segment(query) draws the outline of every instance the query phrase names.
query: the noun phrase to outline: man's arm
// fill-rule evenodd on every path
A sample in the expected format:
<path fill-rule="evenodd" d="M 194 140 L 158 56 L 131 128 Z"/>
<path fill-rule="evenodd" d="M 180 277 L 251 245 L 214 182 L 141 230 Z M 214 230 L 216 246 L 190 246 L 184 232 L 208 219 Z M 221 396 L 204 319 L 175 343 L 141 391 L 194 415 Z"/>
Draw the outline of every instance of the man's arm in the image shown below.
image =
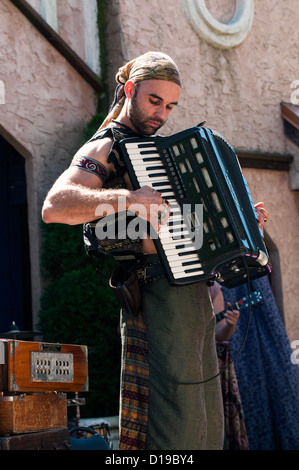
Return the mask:
<path fill-rule="evenodd" d="M 157 215 L 159 208 L 163 200 L 159 194 L 154 192 L 149 187 L 144 187 L 136 191 L 129 189 L 103 189 L 103 184 L 100 178 L 96 175 L 81 169 L 75 166 L 70 166 L 56 181 L 46 197 L 42 210 L 42 218 L 45 223 L 62 223 L 70 225 L 81 224 L 93 220 L 95 220 L 104 215 L 101 210 L 101 204 L 105 209 L 105 215 L 112 214 L 118 212 L 119 197 L 125 198 L 126 209 L 135 204 L 141 204 L 146 210 L 147 220 L 153 220 Z M 83 156 L 89 158 L 99 161 L 106 169 L 109 174 L 116 172 L 113 164 L 108 164 L 108 156 L 110 152 L 112 143 L 111 139 L 102 139 L 102 140 L 86 144 L 78 152 L 74 158 Z"/>
<path fill-rule="evenodd" d="M 217 323 L 215 327 L 216 342 L 222 342 L 226 341 L 232 336 L 235 331 L 237 322 L 240 314 L 238 310 L 226 310 L 225 318 Z M 225 310 L 225 304 L 223 294 L 221 288 L 213 301 L 213 306 L 215 315 Z M 231 303 L 228 302 L 228 308 L 231 309 L 232 307 Z"/>
<path fill-rule="evenodd" d="M 72 225 L 81 224 L 99 218 L 97 214 L 97 210 L 101 204 L 105 204 L 106 208 L 112 207 L 110 213 L 117 212 L 118 196 L 125 196 L 127 200 L 130 200 L 130 191 L 125 189 L 123 190 L 106 190 L 102 189 L 102 183 L 98 182 L 98 188 L 94 188 L 86 185 L 93 177 L 86 178 L 76 175 L 80 170 L 73 171 L 70 169 L 65 171 L 55 183 L 49 192 L 45 200 L 42 211 L 42 218 L 45 223 L 62 223 Z M 75 178 L 72 177 L 75 172 Z"/>
<path fill-rule="evenodd" d="M 102 189 L 103 184 L 100 178 L 95 174 L 86 171 L 71 165 L 57 180 L 52 187 L 47 195 L 42 208 L 42 217 L 45 223 L 63 223 L 73 225 L 82 223 L 96 219 L 96 208 L 110 196 L 107 191 Z M 74 158 L 81 157 L 93 158 L 101 163 L 106 169 L 108 174 L 112 172 L 113 168 L 107 162 L 108 155 L 110 151 L 112 143 L 111 139 L 105 139 L 84 145 L 77 153 Z"/>

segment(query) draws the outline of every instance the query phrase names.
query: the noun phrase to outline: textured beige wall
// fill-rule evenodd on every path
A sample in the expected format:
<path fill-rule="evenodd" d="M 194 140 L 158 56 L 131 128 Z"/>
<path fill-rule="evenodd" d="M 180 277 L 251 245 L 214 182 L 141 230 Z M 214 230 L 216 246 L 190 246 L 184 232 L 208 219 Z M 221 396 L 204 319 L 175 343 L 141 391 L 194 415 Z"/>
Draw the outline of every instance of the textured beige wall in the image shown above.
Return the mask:
<path fill-rule="evenodd" d="M 182 0 L 154 0 L 147 2 L 140 0 L 111 0 L 108 5 L 109 83 L 111 95 L 115 85 L 114 77 L 119 65 L 149 50 L 160 50 L 172 56 L 179 66 L 183 79 L 183 93 L 178 107 L 162 131 L 165 135 L 190 127 L 206 119 L 208 126 L 222 133 L 235 148 L 240 150 L 286 154 L 291 153 L 299 162 L 299 148 L 285 139 L 279 105 L 283 101 L 290 102 L 291 84 L 295 79 L 299 79 L 298 61 L 299 51 L 299 15 L 298 2 L 294 0 L 286 2 L 268 0 L 255 2 L 255 15 L 251 31 L 245 41 L 238 47 L 227 50 L 216 49 L 199 39 L 183 12 Z M 271 213 L 267 228 L 270 236 L 279 248 L 281 264 L 285 314 L 287 331 L 291 339 L 299 339 L 299 286 L 297 261 L 299 224 L 299 193 L 289 191 L 288 173 L 264 170 L 246 170 L 246 175 L 255 201 L 264 200 Z M 228 21 L 235 9 L 235 0 L 207 0 L 206 4 L 212 14 L 220 21 Z"/>
<path fill-rule="evenodd" d="M 271 1 L 255 2 L 255 16 L 251 32 L 245 41 L 238 47 L 225 51 L 216 49 L 200 40 L 190 25 L 183 11 L 182 0 L 172 0 L 144 2 L 140 0 L 111 0 L 109 21 L 113 22 L 114 28 L 110 38 L 110 44 L 117 33 L 116 28 L 121 32 L 118 46 L 119 50 L 113 50 L 114 57 L 110 78 L 111 84 L 118 64 L 131 59 L 149 50 L 161 50 L 172 56 L 179 66 L 183 79 L 184 91 L 179 108 L 179 116 L 172 120 L 165 132 L 191 126 L 205 119 L 210 127 L 223 131 L 228 138 L 237 148 L 285 153 L 287 149 L 287 144 L 283 136 L 282 121 L 280 115 L 280 101 L 290 101 L 292 81 L 298 78 L 299 31 L 298 33 L 299 13 L 296 0 L 285 2 Z M 208 0 L 212 13 L 221 8 L 218 0 Z M 225 0 L 226 7 L 236 4 L 234 0 Z M 119 9 L 118 25 L 114 16 Z"/>
<path fill-rule="evenodd" d="M 1 41 L 0 56 L 0 78 L 5 84 L 5 104 L 0 104 L 0 132 L 26 159 L 26 172 L 27 180 L 33 296 L 33 311 L 35 316 L 39 307 L 40 283 L 39 258 L 41 207 L 44 196 L 56 178 L 66 167 L 73 153 L 82 143 L 82 128 L 96 111 L 96 101 L 94 91 L 69 64 L 31 24 L 9 0 L 0 0 Z"/>
<path fill-rule="evenodd" d="M 58 27 L 60 36 L 64 39 L 83 60 L 85 59 L 85 35 L 83 25 L 84 24 L 82 0 L 58 0 L 57 5 Z"/>

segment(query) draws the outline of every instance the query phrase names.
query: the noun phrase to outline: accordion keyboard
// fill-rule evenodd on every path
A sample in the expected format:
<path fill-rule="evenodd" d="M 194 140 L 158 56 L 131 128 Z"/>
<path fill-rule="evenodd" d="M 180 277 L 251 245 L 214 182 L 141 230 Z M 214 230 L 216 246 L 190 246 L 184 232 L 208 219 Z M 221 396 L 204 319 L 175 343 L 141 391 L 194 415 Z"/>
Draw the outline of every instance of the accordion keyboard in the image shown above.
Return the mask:
<path fill-rule="evenodd" d="M 166 225 L 160 227 L 158 235 L 160 242 L 174 279 L 185 278 L 204 275 L 198 252 L 194 247 L 194 241 L 184 219 L 181 207 L 178 203 L 177 199 L 172 187 L 169 182 L 166 170 L 159 153 L 154 142 L 141 143 L 135 142 L 125 144 L 139 187 L 148 186 L 158 191 L 170 204 L 170 213 L 168 221 Z"/>

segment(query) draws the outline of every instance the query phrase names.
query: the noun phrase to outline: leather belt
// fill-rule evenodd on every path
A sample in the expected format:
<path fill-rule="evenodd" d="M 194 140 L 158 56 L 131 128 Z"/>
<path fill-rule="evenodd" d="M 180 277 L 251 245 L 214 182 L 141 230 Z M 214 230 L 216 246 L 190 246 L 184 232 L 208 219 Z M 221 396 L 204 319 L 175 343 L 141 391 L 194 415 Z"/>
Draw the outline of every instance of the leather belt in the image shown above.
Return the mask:
<path fill-rule="evenodd" d="M 145 262 L 143 263 L 139 266 L 138 267 L 136 271 L 137 276 L 141 284 L 144 284 L 158 280 L 165 277 L 165 273 L 164 269 L 162 265 L 158 259 L 154 259 L 154 256 L 151 260 L 151 254 L 150 256 L 146 258 Z M 155 258 L 157 258 L 156 255 Z"/>

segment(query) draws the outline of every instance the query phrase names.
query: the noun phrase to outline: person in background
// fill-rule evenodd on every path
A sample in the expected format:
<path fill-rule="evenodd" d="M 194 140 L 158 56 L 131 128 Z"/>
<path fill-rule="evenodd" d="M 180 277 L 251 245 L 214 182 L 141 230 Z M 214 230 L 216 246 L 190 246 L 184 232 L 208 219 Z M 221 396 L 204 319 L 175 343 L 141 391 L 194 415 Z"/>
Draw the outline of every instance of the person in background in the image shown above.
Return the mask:
<path fill-rule="evenodd" d="M 216 282 L 210 288 L 210 294 L 214 310 L 216 320 L 215 331 L 216 347 L 218 359 L 224 412 L 224 444 L 223 448 L 226 450 L 249 450 L 249 446 L 246 429 L 243 408 L 239 391 L 238 382 L 230 351 L 230 345 L 229 340 L 234 334 L 240 314 L 239 310 L 233 309 L 231 303 L 227 301 L 227 310 L 225 307 L 225 303 L 221 285 Z"/>
<path fill-rule="evenodd" d="M 232 336 L 235 331 L 240 312 L 236 309 L 232 309 L 232 305 L 229 301 L 227 304 L 227 309 L 225 309 L 225 304 L 223 295 L 221 287 L 219 283 L 215 282 L 210 288 L 210 293 L 216 319 L 215 335 L 217 342 L 223 342 L 228 340 Z M 217 315 L 224 313 L 224 318 L 217 320 Z"/>

